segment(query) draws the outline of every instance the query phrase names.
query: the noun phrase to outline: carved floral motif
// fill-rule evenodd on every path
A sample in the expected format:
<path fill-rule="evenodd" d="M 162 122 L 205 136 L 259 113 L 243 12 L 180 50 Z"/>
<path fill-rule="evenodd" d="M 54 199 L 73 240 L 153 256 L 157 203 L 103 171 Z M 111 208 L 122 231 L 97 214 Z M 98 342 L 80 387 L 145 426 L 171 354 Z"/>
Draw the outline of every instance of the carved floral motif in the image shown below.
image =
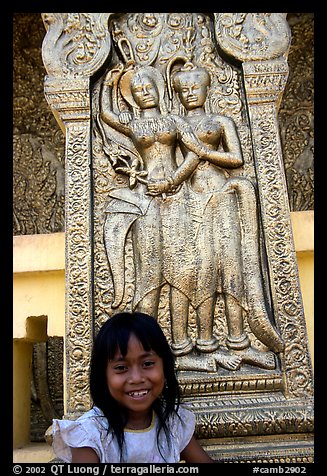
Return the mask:
<path fill-rule="evenodd" d="M 310 210 L 314 208 L 314 113 L 313 108 L 314 86 L 314 55 L 313 51 L 314 33 L 313 14 L 306 13 L 302 14 L 289 14 L 289 20 L 292 32 L 292 41 L 288 59 L 290 70 L 289 77 L 279 112 L 279 119 L 283 152 L 290 206 L 292 211 Z"/>
<path fill-rule="evenodd" d="M 92 341 L 92 296 L 90 292 L 92 285 L 90 238 L 90 197 L 89 190 L 90 176 L 88 164 L 89 163 L 88 124 L 71 124 L 67 129 L 66 139 L 68 144 L 66 159 L 68 169 L 66 203 L 66 309 L 68 322 L 66 327 L 69 337 L 66 341 L 66 355 L 68 371 L 66 375 L 66 388 L 67 392 L 66 401 L 66 412 L 71 413 L 85 411 L 90 405 L 87 373 L 85 371 L 88 365 Z"/>
<path fill-rule="evenodd" d="M 43 41 L 43 59 L 45 67 L 49 75 L 56 75 L 64 77 L 71 76 L 75 77 L 80 75 L 89 76 L 101 66 L 110 47 L 110 38 L 108 33 L 107 24 L 110 13 L 102 13 L 98 14 L 90 13 L 43 13 L 42 18 L 47 29 L 47 33 Z"/>
<path fill-rule="evenodd" d="M 288 201 L 282 186 L 283 174 L 279 157 L 280 152 L 274 139 L 277 132 L 277 125 L 274 116 L 276 107 L 272 104 L 251 105 L 251 112 L 254 128 L 255 149 L 262 200 L 264 228 L 267 239 L 266 244 L 268 248 L 269 259 L 272 276 L 272 282 L 278 315 L 277 319 L 282 333 L 285 337 L 286 346 L 283 358 L 288 369 L 285 376 L 287 383 L 287 391 L 297 397 L 305 395 L 312 395 L 312 378 L 309 358 L 307 352 L 303 345 L 306 340 L 305 334 L 306 332 L 303 311 L 303 305 L 299 288 L 299 283 L 297 274 L 295 253 L 292 243 L 290 218 L 288 218 Z M 298 353 L 296 359 L 293 351 L 295 345 Z"/>
<path fill-rule="evenodd" d="M 241 61 L 267 60 L 276 58 L 285 54 L 288 50 L 290 42 L 290 30 L 286 21 L 286 13 L 215 13 L 215 28 L 218 41 L 220 45 L 226 53 Z"/>

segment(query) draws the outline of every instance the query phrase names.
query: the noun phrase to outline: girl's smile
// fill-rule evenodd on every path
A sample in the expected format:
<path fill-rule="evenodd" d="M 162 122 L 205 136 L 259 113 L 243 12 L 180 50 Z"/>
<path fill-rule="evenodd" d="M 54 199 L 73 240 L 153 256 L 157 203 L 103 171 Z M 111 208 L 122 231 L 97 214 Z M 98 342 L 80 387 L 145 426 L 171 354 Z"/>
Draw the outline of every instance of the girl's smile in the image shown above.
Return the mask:
<path fill-rule="evenodd" d="M 148 394 L 149 390 L 139 390 L 141 391 L 136 391 L 128 392 L 128 395 L 133 398 L 138 399 L 140 399 L 144 397 Z"/>
<path fill-rule="evenodd" d="M 106 374 L 108 388 L 111 395 L 120 405 L 127 409 L 128 413 L 128 420 L 127 427 L 135 428 L 136 421 L 140 429 L 147 428 L 152 416 L 152 404 L 160 395 L 164 387 L 164 372 L 162 359 L 153 350 L 145 351 L 141 343 L 134 334 L 131 334 L 129 339 L 126 356 L 123 356 L 118 348 L 113 359 L 108 362 Z"/>

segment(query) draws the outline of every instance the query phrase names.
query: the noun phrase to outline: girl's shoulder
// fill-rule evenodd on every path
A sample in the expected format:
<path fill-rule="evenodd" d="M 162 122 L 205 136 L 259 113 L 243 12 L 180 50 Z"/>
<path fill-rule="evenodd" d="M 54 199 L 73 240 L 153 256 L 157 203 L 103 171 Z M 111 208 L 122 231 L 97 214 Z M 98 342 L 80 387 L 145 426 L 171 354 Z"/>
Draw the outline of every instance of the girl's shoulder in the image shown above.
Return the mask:
<path fill-rule="evenodd" d="M 190 441 L 194 433 L 196 424 L 196 419 L 194 413 L 186 405 L 182 404 L 178 408 L 177 412 L 169 419 L 168 426 L 174 443 L 181 453 Z"/>
<path fill-rule="evenodd" d="M 96 407 L 92 407 L 91 409 L 85 412 L 76 419 L 74 420 L 57 420 L 59 421 L 65 426 L 71 426 L 69 425 L 78 426 L 86 426 L 90 424 L 92 425 L 95 424 L 100 424 L 100 426 L 103 426 L 104 422 L 108 422 L 104 415 L 102 411 L 98 408 Z"/>
<path fill-rule="evenodd" d="M 193 411 L 190 406 L 186 405 L 188 404 L 182 403 L 184 404 L 180 404 L 177 411 L 178 415 L 182 418 L 190 419 L 192 420 L 194 419 L 195 421 L 195 416 Z"/>
<path fill-rule="evenodd" d="M 63 420 L 54 419 L 52 427 L 53 427 L 53 432 L 56 430 L 62 432 L 68 432 L 71 434 L 90 434 L 96 432 L 100 432 L 104 431 L 107 432 L 108 428 L 107 420 L 102 412 L 98 407 L 94 407 L 83 414 L 75 420 L 61 419 Z"/>
<path fill-rule="evenodd" d="M 181 404 L 178 408 L 175 415 L 173 415 L 170 421 L 171 426 L 171 430 L 174 432 L 184 431 L 185 428 L 191 429 L 195 430 L 196 419 L 195 415 L 191 409 L 185 404 Z"/>
<path fill-rule="evenodd" d="M 101 409 L 95 406 L 94 405 L 91 409 L 85 412 L 79 417 L 78 417 L 76 421 L 81 421 L 93 418 L 103 417 L 104 415 Z"/>
<path fill-rule="evenodd" d="M 61 419 L 63 420 L 54 419 L 52 425 L 52 444 L 55 454 L 60 458 L 67 462 L 70 462 L 72 457 L 70 447 L 90 447 L 95 450 L 101 462 L 103 450 L 103 445 L 110 437 L 108 433 L 108 427 L 107 420 L 101 410 L 96 407 L 94 407 L 75 420 Z"/>

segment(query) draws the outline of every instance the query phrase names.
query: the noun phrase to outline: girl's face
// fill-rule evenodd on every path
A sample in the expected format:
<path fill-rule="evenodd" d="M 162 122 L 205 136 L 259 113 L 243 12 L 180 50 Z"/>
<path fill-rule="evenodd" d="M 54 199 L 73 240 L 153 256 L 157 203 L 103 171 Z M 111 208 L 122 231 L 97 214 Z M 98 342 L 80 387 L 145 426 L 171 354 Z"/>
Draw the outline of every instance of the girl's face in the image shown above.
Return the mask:
<path fill-rule="evenodd" d="M 127 349 L 127 354 L 123 357 L 118 349 L 113 359 L 108 361 L 106 373 L 108 389 L 113 398 L 122 406 L 128 410 L 129 420 L 142 416 L 146 419 L 152 414 L 151 408 L 153 403 L 163 391 L 165 379 L 163 365 L 163 360 L 153 351 L 145 351 L 141 343 L 134 334 L 131 333 Z"/>

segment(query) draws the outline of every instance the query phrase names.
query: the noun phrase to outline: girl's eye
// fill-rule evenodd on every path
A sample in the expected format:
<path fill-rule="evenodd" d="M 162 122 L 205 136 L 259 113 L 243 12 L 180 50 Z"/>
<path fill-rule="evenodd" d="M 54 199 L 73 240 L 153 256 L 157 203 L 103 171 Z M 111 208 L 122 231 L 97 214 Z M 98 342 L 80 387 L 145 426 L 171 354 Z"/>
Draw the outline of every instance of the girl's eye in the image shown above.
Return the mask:
<path fill-rule="evenodd" d="M 122 372 L 126 370 L 127 368 L 127 366 L 123 365 L 119 364 L 121 365 L 116 365 L 114 368 L 115 371 L 118 372 Z"/>
<path fill-rule="evenodd" d="M 144 367 L 151 367 L 156 363 L 153 361 L 146 361 L 143 363 Z"/>

